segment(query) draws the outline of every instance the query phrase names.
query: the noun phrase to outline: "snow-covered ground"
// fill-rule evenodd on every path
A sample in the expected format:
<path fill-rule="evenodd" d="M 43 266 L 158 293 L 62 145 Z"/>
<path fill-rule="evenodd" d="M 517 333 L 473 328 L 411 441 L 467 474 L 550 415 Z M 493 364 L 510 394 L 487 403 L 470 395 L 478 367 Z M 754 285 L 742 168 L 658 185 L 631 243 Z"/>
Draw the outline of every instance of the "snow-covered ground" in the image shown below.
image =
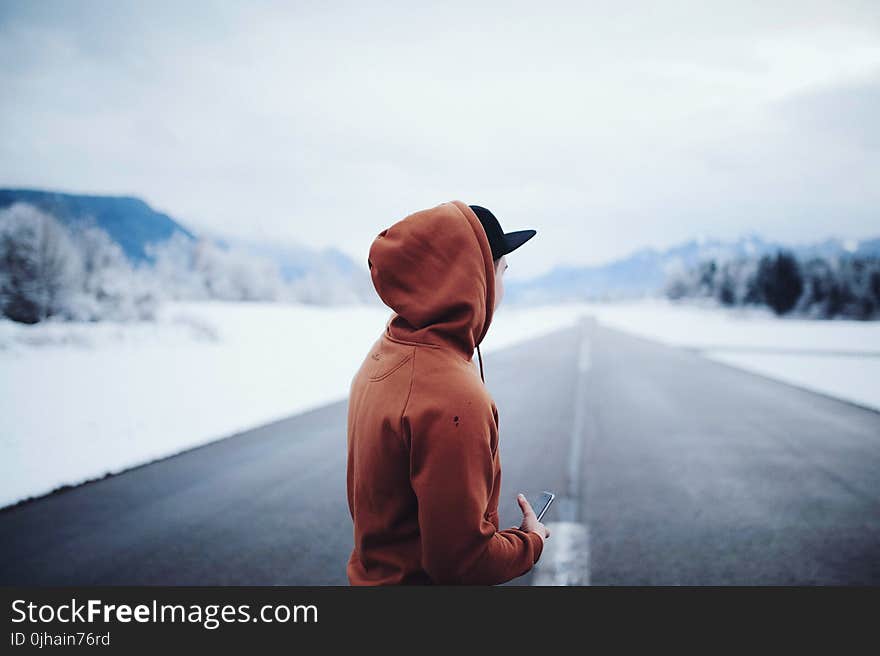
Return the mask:
<path fill-rule="evenodd" d="M 352 377 L 391 313 L 384 305 L 323 308 L 299 305 L 202 302 L 165 304 L 156 323 L 43 324 L 29 327 L 0 320 L 0 458 L 4 464 L 0 485 L 0 506 L 155 459 L 278 419 L 345 398 Z M 706 348 L 709 356 L 880 409 L 878 357 L 865 357 L 864 352 L 880 352 L 880 323 L 783 321 L 761 312 L 737 313 L 652 302 L 607 304 L 567 304 L 524 309 L 501 306 L 481 349 L 484 354 L 573 323 L 582 314 L 591 314 L 605 324 L 679 346 Z M 741 349 L 791 349 L 831 351 L 836 355 L 780 354 Z"/>
<path fill-rule="evenodd" d="M 810 320 L 775 317 L 771 312 L 757 308 L 735 309 L 706 308 L 657 300 L 629 303 L 582 306 L 583 311 L 593 314 L 603 324 L 674 346 L 698 349 L 706 357 L 812 390 L 875 409 L 880 409 L 880 322 L 865 322 L 849 320 Z"/>

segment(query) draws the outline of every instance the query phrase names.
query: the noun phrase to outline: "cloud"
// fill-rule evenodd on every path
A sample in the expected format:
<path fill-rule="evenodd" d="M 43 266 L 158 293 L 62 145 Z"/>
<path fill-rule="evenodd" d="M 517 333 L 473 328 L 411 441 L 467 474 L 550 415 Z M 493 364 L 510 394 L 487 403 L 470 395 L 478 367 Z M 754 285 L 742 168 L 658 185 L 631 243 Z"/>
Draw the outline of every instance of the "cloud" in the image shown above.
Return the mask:
<path fill-rule="evenodd" d="M 428 9 L 397 2 L 369 8 L 361 3 L 278 4 L 274 3 L 6 3 L 0 11 L 0 57 L 9 64 L 0 72 L 5 98 L 0 107 L 0 183 L 91 192 L 134 193 L 193 224 L 250 237 L 340 246 L 361 261 L 375 233 L 407 213 L 453 198 L 491 207 L 507 229 L 535 227 L 540 235 L 510 261 L 512 276 L 541 271 L 559 262 L 598 262 L 646 245 L 663 245 L 701 233 L 727 237 L 755 230 L 773 238 L 821 238 L 833 231 L 859 238 L 874 230 L 877 192 L 864 183 L 878 168 L 875 83 L 880 72 L 880 18 L 872 3 L 640 3 L 612 8 L 606 4 L 450 3 Z"/>

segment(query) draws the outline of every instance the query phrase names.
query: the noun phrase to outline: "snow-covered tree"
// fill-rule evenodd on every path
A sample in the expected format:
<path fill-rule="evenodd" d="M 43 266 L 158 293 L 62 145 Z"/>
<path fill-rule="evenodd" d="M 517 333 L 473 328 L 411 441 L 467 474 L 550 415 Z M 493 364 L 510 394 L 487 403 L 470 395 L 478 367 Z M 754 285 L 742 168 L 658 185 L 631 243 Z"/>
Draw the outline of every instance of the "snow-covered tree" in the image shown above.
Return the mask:
<path fill-rule="evenodd" d="M 97 320 L 103 318 L 123 320 L 153 318 L 159 301 L 160 291 L 151 269 L 133 267 L 119 245 L 91 219 L 78 224 L 72 231 L 72 237 L 81 255 L 83 268 L 82 292 L 85 298 L 80 300 L 73 312 L 73 318 Z"/>
<path fill-rule="evenodd" d="M 840 314 L 859 319 L 870 319 L 880 314 L 880 259 L 876 258 L 854 257 L 842 257 L 837 264 L 837 283 L 834 300 Z"/>
<path fill-rule="evenodd" d="M 271 260 L 236 249 L 226 249 L 209 240 L 200 240 L 196 246 L 195 261 L 194 266 L 203 278 L 210 297 L 225 300 L 264 301 L 277 301 L 282 297 L 284 284 L 278 266 Z"/>
<path fill-rule="evenodd" d="M 707 260 L 686 271 L 675 271 L 666 281 L 666 295 L 672 299 L 695 298 L 711 298 L 721 304 L 734 306 L 755 304 L 766 305 L 779 314 L 792 313 L 817 318 L 846 317 L 860 319 L 871 319 L 880 316 L 880 257 L 847 255 L 827 259 L 815 256 L 801 262 L 793 253 L 781 251 L 759 257 L 743 257 L 718 263 L 714 260 Z"/>
<path fill-rule="evenodd" d="M 0 212 L 0 266 L 2 285 L 0 296 L 2 314 L 13 320 L 26 323 L 35 323 L 66 311 L 74 300 L 82 282 L 82 259 L 64 226 L 53 217 L 28 204 L 16 203 Z"/>
<path fill-rule="evenodd" d="M 147 252 L 154 260 L 154 267 L 159 284 L 174 299 L 208 299 L 256 301 L 271 301 L 282 300 L 285 296 L 285 285 L 278 267 L 272 260 L 237 249 L 226 248 L 208 239 L 193 240 L 176 232 L 168 241 L 147 246 Z"/>
<path fill-rule="evenodd" d="M 166 297 L 175 300 L 207 298 L 207 291 L 204 286 L 204 281 L 194 273 L 194 249 L 192 239 L 180 232 L 174 232 L 169 240 L 145 245 L 145 252 L 153 259 L 153 269 L 156 281 Z"/>

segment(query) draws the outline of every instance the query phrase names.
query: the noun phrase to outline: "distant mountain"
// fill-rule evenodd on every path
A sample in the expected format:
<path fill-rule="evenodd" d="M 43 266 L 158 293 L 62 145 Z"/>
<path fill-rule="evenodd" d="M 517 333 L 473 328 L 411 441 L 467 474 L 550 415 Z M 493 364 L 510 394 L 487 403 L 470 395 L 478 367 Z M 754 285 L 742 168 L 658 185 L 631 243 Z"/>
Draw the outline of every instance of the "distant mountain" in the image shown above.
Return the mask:
<path fill-rule="evenodd" d="M 150 261 L 145 245 L 168 240 L 177 232 L 190 239 L 204 239 L 228 248 L 236 248 L 276 262 L 283 278 L 296 289 L 299 298 L 316 303 L 340 303 L 356 301 L 375 301 L 376 297 L 365 261 L 359 264 L 347 255 L 333 248 L 317 250 L 306 247 L 232 238 L 203 231 L 196 234 L 172 217 L 153 209 L 140 198 L 125 196 L 90 196 L 29 189 L 0 189 L 0 210 L 18 201 L 31 203 L 69 226 L 90 216 L 118 243 L 132 262 Z M 730 242 L 708 239 L 694 239 L 661 251 L 648 248 L 603 265 L 582 267 L 564 266 L 527 281 L 507 283 L 504 302 L 537 303 L 654 295 L 660 293 L 669 274 L 688 269 L 705 259 L 721 260 L 744 256 L 758 256 L 784 247 L 803 257 L 817 256 L 829 258 L 845 254 L 880 256 L 880 238 L 858 241 L 834 239 L 793 247 L 765 240 L 754 234 Z"/>
<path fill-rule="evenodd" d="M 156 211 L 137 197 L 80 195 L 41 190 L 0 188 L 0 210 L 20 201 L 29 203 L 54 216 L 64 224 L 70 226 L 92 217 L 122 248 L 128 258 L 134 263 L 149 262 L 153 259 L 146 252 L 146 244 L 165 242 L 177 232 L 192 240 L 203 240 L 215 243 L 226 250 L 232 248 L 273 261 L 277 265 L 283 279 L 290 284 L 297 298 L 305 302 L 325 304 L 344 303 L 372 300 L 375 295 L 365 261 L 361 267 L 343 252 L 332 248 L 317 250 L 302 246 L 270 243 L 226 237 L 206 230 L 192 231 L 170 216 Z"/>
<path fill-rule="evenodd" d="M 708 239 L 694 239 L 661 251 L 652 248 L 642 249 L 626 257 L 599 266 L 574 267 L 570 266 L 558 267 L 543 275 L 523 282 L 509 283 L 505 290 L 505 299 L 513 303 L 537 303 L 647 296 L 660 293 L 669 274 L 688 269 L 706 259 L 723 260 L 746 256 L 758 256 L 785 248 L 803 257 L 818 256 L 829 258 L 846 254 L 871 255 L 880 256 L 880 238 L 856 242 L 847 240 L 831 239 L 813 244 L 792 247 L 781 243 L 766 241 L 756 235 L 752 234 L 731 242 Z"/>
<path fill-rule="evenodd" d="M 124 196 L 100 196 L 69 194 L 42 190 L 22 189 L 0 189 L 0 210 L 20 201 L 29 203 L 50 214 L 66 225 L 71 225 L 93 216 L 97 225 L 106 231 L 112 239 L 120 245 L 128 258 L 134 262 L 149 260 L 144 248 L 148 243 L 167 241 L 176 231 L 195 239 L 194 234 L 170 216 L 155 210 L 139 198 Z"/>

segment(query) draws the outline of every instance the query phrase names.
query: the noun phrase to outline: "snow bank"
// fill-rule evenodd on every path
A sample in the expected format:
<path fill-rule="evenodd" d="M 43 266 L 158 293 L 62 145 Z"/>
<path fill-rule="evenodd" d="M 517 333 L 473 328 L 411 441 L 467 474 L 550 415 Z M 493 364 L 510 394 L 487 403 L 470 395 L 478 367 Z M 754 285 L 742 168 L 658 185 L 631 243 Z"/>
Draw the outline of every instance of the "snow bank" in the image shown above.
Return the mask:
<path fill-rule="evenodd" d="M 354 370 L 386 313 L 369 308 L 321 308 L 288 305 L 206 302 L 164 305 L 156 323 L 47 324 L 29 327 L 0 321 L 0 440 L 5 472 L 0 482 L 0 505 L 113 472 L 343 398 Z"/>

